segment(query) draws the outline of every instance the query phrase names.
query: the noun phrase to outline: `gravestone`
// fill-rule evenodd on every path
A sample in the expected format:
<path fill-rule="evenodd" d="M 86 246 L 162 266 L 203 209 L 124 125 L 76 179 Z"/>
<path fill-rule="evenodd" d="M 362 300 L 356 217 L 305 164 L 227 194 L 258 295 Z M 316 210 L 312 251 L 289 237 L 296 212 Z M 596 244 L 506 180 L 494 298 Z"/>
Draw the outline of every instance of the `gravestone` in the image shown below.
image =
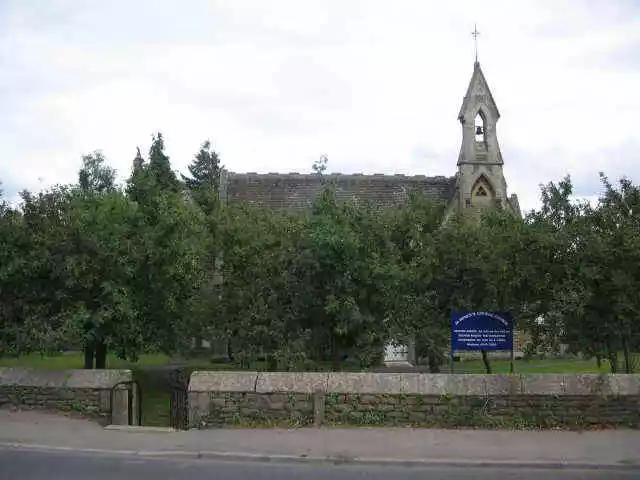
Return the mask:
<path fill-rule="evenodd" d="M 411 345 L 391 341 L 385 345 L 383 364 L 387 367 L 413 367 L 413 358 Z"/>

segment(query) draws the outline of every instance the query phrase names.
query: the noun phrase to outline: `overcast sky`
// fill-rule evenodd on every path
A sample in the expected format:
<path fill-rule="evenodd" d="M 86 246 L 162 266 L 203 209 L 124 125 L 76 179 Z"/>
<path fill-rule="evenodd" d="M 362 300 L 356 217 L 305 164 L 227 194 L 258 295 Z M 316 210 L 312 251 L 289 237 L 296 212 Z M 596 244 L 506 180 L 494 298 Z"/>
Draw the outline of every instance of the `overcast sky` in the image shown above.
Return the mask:
<path fill-rule="evenodd" d="M 8 198 L 25 188 L 34 190 L 75 181 L 82 154 L 101 148 L 122 179 L 127 178 L 137 145 L 146 153 L 153 132 L 162 131 L 174 169 L 184 171 L 203 140 L 210 138 L 227 169 L 238 172 L 306 172 L 321 154 L 328 154 L 330 172 L 454 175 L 461 137 L 457 114 L 473 70 L 474 48 L 470 33 L 476 21 L 479 29 L 479 59 L 501 114 L 497 129 L 510 193 L 517 193 L 524 210 L 538 205 L 539 185 L 571 173 L 579 196 L 598 195 L 600 170 L 616 180 L 622 174 L 640 182 L 640 1 L 537 1 L 271 0 L 125 0 L 0 0 L 0 180 Z"/>

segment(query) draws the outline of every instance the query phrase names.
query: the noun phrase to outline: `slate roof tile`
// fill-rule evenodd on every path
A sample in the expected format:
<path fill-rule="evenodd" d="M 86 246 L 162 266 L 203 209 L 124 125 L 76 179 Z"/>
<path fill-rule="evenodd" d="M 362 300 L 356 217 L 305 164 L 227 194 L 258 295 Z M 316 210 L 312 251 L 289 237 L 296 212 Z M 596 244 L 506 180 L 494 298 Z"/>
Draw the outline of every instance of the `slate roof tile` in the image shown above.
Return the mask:
<path fill-rule="evenodd" d="M 270 209 L 308 209 L 322 188 L 321 178 L 316 174 L 305 174 L 293 173 L 285 174 L 271 173 L 265 174 L 228 172 L 227 177 L 226 199 L 229 203 L 246 202 L 266 207 Z M 436 177 L 375 174 L 371 175 L 355 174 L 330 174 L 325 177 L 335 182 L 337 199 L 370 202 L 381 208 L 404 203 L 408 200 L 410 192 L 415 189 L 422 190 L 427 197 L 436 200 L 449 201 L 454 194 L 455 177 L 436 176 Z"/>

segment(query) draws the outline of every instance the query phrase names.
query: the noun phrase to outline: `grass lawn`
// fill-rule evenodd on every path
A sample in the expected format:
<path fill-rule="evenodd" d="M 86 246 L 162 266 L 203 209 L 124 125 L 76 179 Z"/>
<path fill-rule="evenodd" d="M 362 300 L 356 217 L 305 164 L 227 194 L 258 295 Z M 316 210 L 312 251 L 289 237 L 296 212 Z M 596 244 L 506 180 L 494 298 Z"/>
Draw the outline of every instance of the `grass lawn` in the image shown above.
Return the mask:
<path fill-rule="evenodd" d="M 0 367 L 27 367 L 48 370 L 56 370 L 79 369 L 83 369 L 83 354 L 80 352 L 68 352 L 70 353 L 53 356 L 46 356 L 39 354 L 34 354 L 24 355 L 16 358 L 8 357 L 0 357 Z M 145 354 L 140 357 L 139 361 L 135 363 L 119 359 L 113 355 L 108 355 L 107 360 L 107 368 L 111 369 L 143 367 L 167 365 L 170 360 L 166 355 L 160 354 Z"/>
<path fill-rule="evenodd" d="M 514 365 L 515 372 L 525 374 L 532 373 L 610 373 L 609 363 L 603 361 L 599 369 L 595 359 L 584 360 L 579 358 L 564 359 L 560 359 L 548 358 L 550 359 L 515 360 Z M 468 360 L 454 363 L 454 373 L 485 373 L 484 365 L 481 360 Z M 491 368 L 493 373 L 509 373 L 511 363 L 507 360 L 490 359 Z M 448 364 L 442 371 L 448 373 Z"/>
<path fill-rule="evenodd" d="M 609 365 L 604 361 L 599 369 L 594 358 L 587 360 L 577 358 L 563 359 L 550 359 L 515 360 L 515 373 L 610 373 Z M 168 366 L 172 365 L 181 366 L 189 366 L 199 370 L 235 370 L 240 368 L 234 365 L 221 363 L 214 363 L 202 358 L 197 358 L 185 360 L 173 359 L 163 354 L 143 354 L 136 363 L 119 359 L 110 354 L 107 359 L 107 368 L 142 368 Z M 9 357 L 0 357 L 0 367 L 26 367 L 49 370 L 81 369 L 83 365 L 83 357 L 81 352 L 52 356 L 46 356 L 38 354 L 30 354 L 15 358 Z M 484 367 L 481 360 L 466 360 L 454 363 L 454 373 L 484 373 Z M 492 367 L 494 373 L 509 373 L 509 360 L 490 359 Z M 264 370 L 264 362 L 257 362 L 251 370 Z M 319 364 L 319 370 L 329 370 L 331 363 Z M 449 367 L 447 363 L 443 368 L 443 373 L 447 373 Z M 354 370 L 354 366 L 348 365 L 344 370 Z"/>

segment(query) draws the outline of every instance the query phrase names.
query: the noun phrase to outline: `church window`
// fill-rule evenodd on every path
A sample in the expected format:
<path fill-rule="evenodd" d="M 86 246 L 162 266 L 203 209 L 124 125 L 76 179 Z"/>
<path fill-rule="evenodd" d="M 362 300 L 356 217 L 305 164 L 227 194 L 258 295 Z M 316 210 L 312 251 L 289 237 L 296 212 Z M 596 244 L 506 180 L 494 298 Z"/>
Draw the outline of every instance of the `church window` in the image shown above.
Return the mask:
<path fill-rule="evenodd" d="M 475 138 L 476 142 L 485 142 L 485 136 L 486 130 L 484 117 L 480 111 L 476 115 L 474 124 Z"/>
<path fill-rule="evenodd" d="M 473 186 L 471 190 L 472 194 L 472 198 L 476 198 L 480 201 L 484 203 L 488 202 L 491 200 L 495 199 L 495 193 L 492 187 L 487 178 L 482 174 L 476 181 Z"/>

